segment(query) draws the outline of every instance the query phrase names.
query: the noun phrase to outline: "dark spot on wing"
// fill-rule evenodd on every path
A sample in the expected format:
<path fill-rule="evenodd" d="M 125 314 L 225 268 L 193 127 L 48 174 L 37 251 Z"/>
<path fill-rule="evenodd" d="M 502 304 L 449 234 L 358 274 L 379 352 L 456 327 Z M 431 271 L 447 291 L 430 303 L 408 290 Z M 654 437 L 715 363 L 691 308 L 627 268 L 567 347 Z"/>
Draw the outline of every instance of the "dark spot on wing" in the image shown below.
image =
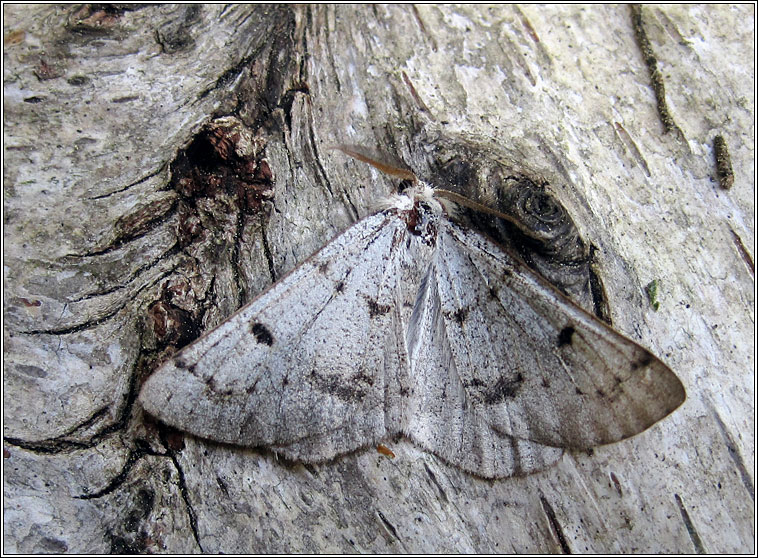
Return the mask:
<path fill-rule="evenodd" d="M 262 343 L 271 346 L 273 343 L 273 336 L 269 329 L 264 325 L 258 322 L 254 322 L 251 327 L 251 332 L 255 337 L 258 343 Z"/>
<path fill-rule="evenodd" d="M 455 321 L 461 327 L 465 321 L 467 316 L 468 310 L 464 308 L 460 308 L 454 312 L 445 312 L 445 316 L 448 320 Z"/>
<path fill-rule="evenodd" d="M 463 383 L 465 388 L 474 387 L 476 388 L 481 387 L 485 387 L 486 385 L 483 381 L 478 378 L 474 377 L 469 381 Z"/>
<path fill-rule="evenodd" d="M 234 395 L 234 389 L 230 388 L 223 390 L 219 389 L 219 387 L 216 383 L 214 378 L 210 377 L 205 381 L 207 388 L 217 395 L 228 396 Z"/>
<path fill-rule="evenodd" d="M 601 398 L 605 398 L 606 396 L 605 392 L 601 389 L 597 388 L 599 389 L 596 389 L 596 394 Z"/>
<path fill-rule="evenodd" d="M 566 345 L 570 345 L 572 342 L 572 338 L 576 330 L 571 326 L 566 326 L 560 331 L 558 338 L 558 346 L 561 347 Z"/>
<path fill-rule="evenodd" d="M 580 388 L 576 387 L 575 390 L 576 394 L 579 395 L 584 395 L 584 393 Z"/>
<path fill-rule="evenodd" d="M 383 305 L 379 304 L 376 300 L 371 299 L 367 297 L 364 297 L 367 302 L 371 318 L 388 313 L 392 308 L 388 305 Z"/>
<path fill-rule="evenodd" d="M 348 378 L 330 374 L 322 374 L 313 368 L 310 375 L 314 388 L 318 390 L 335 396 L 345 401 L 357 401 L 364 398 L 369 388 L 373 385 L 374 381 L 372 377 L 362 372 Z"/>
<path fill-rule="evenodd" d="M 246 388 L 246 392 L 248 395 L 252 395 L 256 391 L 256 387 L 259 380 L 259 376 L 258 378 L 256 378 L 252 385 L 251 385 Z"/>
<path fill-rule="evenodd" d="M 653 356 L 649 353 L 645 352 L 638 360 L 634 361 L 631 365 L 631 369 L 634 371 L 644 368 L 648 366 L 653 362 Z"/>
<path fill-rule="evenodd" d="M 335 286 L 335 288 L 336 292 L 341 293 L 344 291 L 344 287 L 345 285 L 344 281 L 339 281 Z"/>
<path fill-rule="evenodd" d="M 459 308 L 453 315 L 453 319 L 460 325 L 463 325 L 467 315 L 467 310 L 463 308 Z"/>
<path fill-rule="evenodd" d="M 519 372 L 515 378 L 502 377 L 488 390 L 484 394 L 484 403 L 491 404 L 500 403 L 506 399 L 515 397 L 524 380 L 523 375 Z"/>
<path fill-rule="evenodd" d="M 489 292 L 490 296 L 494 299 L 498 299 L 499 292 L 496 287 L 490 287 Z"/>
<path fill-rule="evenodd" d="M 547 388 L 549 388 L 551 384 L 550 383 L 549 379 L 545 377 L 543 377 L 541 383 L 542 387 Z"/>
<path fill-rule="evenodd" d="M 174 359 L 174 363 L 177 368 L 181 369 L 185 369 L 189 368 L 187 363 L 184 359 L 178 357 Z"/>
<path fill-rule="evenodd" d="M 329 263 L 327 262 L 323 262 L 325 263 L 321 263 L 318 267 L 318 271 L 323 274 L 325 274 L 327 271 L 329 267 Z"/>

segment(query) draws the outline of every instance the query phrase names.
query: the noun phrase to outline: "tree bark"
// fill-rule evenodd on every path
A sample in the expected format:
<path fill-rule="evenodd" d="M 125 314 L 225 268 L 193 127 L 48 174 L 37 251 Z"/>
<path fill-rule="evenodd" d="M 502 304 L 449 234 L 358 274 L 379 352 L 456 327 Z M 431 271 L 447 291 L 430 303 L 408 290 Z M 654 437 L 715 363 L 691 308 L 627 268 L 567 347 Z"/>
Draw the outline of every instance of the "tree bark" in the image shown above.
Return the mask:
<path fill-rule="evenodd" d="M 4 438 L 5 552 L 116 552 L 621 552 L 754 552 L 754 55 L 754 6 L 643 6 L 637 17 L 627 6 L 435 6 L 5 5 L 4 10 Z M 533 475 L 494 481 L 476 479 L 401 439 L 386 440 L 394 458 L 371 447 L 317 466 L 282 461 L 269 451 L 219 445 L 166 429 L 144 414 L 135 402 L 142 381 L 165 357 L 220 322 L 352 223 L 371 212 L 397 183 L 329 148 L 340 143 L 362 145 L 400 159 L 423 179 L 449 160 L 471 156 L 476 194 L 490 163 L 542 181 L 568 210 L 586 242 L 592 245 L 614 327 L 661 357 L 685 383 L 689 399 L 675 413 L 637 437 L 587 453 L 567 452 L 557 466 Z M 734 178 L 731 189 L 720 188 L 713 145 L 716 134 L 728 145 Z M 674 128 L 662 122 L 651 80 L 652 51 Z M 658 279 L 657 312 L 645 289 Z"/>

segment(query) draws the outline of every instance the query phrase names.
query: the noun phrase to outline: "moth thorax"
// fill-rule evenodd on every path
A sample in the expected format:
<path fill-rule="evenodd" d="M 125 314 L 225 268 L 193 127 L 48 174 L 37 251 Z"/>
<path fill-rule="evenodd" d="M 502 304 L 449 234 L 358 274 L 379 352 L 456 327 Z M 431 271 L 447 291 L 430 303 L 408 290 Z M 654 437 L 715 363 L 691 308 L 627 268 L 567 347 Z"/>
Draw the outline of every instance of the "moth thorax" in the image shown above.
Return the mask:
<path fill-rule="evenodd" d="M 435 244 L 441 214 L 439 205 L 434 199 L 430 202 L 425 200 L 415 199 L 411 208 L 406 210 L 398 210 L 398 214 L 405 222 L 409 231 L 415 236 L 422 238 L 424 242 L 430 245 Z"/>

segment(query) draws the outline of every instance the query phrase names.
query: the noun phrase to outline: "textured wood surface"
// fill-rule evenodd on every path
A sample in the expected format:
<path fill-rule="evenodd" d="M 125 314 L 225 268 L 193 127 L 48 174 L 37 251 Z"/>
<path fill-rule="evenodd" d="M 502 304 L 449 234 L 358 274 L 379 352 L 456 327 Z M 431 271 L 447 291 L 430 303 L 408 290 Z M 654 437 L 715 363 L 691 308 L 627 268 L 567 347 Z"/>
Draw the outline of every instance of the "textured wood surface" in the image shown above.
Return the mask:
<path fill-rule="evenodd" d="M 641 21 L 662 77 L 670 116 L 678 129 L 665 134 L 630 9 L 624 6 L 170 6 L 123 8 L 5 5 L 4 10 L 4 550 L 8 552 L 754 552 L 754 55 L 754 6 L 642 6 Z M 524 173 L 542 177 L 570 212 L 584 239 L 594 245 L 615 328 L 660 356 L 684 382 L 689 399 L 673 415 L 636 438 L 588 453 L 569 453 L 552 469 L 526 477 L 489 482 L 463 473 L 401 439 L 385 441 L 385 452 L 370 448 L 316 467 L 286 462 L 271 453 L 218 445 L 161 428 L 133 403 L 143 380 L 175 348 L 212 327 L 373 207 L 395 185 L 392 180 L 328 147 L 339 144 L 365 145 L 402 160 L 422 178 L 440 158 L 474 150 Z M 719 134 L 728 146 L 735 180 L 730 190 L 720 188 L 712 142 Z M 654 311 L 644 288 L 657 279 L 659 310 Z"/>

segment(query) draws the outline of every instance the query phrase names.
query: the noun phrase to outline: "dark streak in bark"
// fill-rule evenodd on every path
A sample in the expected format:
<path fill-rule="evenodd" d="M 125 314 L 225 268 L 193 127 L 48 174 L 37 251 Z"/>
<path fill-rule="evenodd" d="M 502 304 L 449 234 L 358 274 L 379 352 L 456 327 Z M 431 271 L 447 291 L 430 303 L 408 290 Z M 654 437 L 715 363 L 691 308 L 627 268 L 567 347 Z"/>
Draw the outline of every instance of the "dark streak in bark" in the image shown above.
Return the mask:
<path fill-rule="evenodd" d="M 414 17 L 423 35 L 428 38 L 431 44 L 432 49 L 435 53 L 438 48 L 436 41 L 433 36 L 429 34 L 418 10 L 416 6 L 412 4 L 412 9 Z"/>
<path fill-rule="evenodd" d="M 96 200 L 103 199 L 108 197 L 125 191 L 148 180 L 149 179 L 159 174 L 166 168 L 166 164 L 162 164 L 158 169 L 151 173 L 117 190 L 88 198 L 86 199 L 92 200 Z"/>
<path fill-rule="evenodd" d="M 180 493 L 185 503 L 189 519 L 190 526 L 196 543 L 201 552 L 204 552 L 201 542 L 200 543 L 197 527 L 197 521 L 195 512 L 189 498 L 189 494 L 183 470 L 181 468 L 174 452 L 169 451 L 169 456 L 176 469 L 179 479 L 179 487 Z"/>
<path fill-rule="evenodd" d="M 740 236 L 730 227 L 730 231 L 733 237 L 733 240 L 738 252 L 750 271 L 751 276 L 754 276 L 755 270 L 755 266 L 754 261 L 752 257 L 745 246 Z"/>
<path fill-rule="evenodd" d="M 19 334 L 28 335 L 65 335 L 79 332 L 93 328 L 105 322 L 117 314 L 136 298 L 139 293 L 153 286 L 161 281 L 174 270 L 173 268 L 151 282 L 140 287 L 130 298 L 125 300 L 109 313 L 103 315 L 96 319 L 83 322 L 78 324 L 56 328 L 18 331 Z"/>
<path fill-rule="evenodd" d="M 720 185 L 722 189 L 730 189 L 734 182 L 734 175 L 732 167 L 731 160 L 726 142 L 722 135 L 717 135 L 714 139 L 714 152 L 716 163 L 717 173 Z"/>
<path fill-rule="evenodd" d="M 720 416 L 713 406 L 709 406 L 724 439 L 727 450 L 731 458 L 740 474 L 742 482 L 753 501 L 755 500 L 755 495 L 754 484 L 735 442 L 734 438 L 725 425 Z"/>
<path fill-rule="evenodd" d="M 666 132 L 677 131 L 681 138 L 683 135 L 681 131 L 675 123 L 673 118 L 670 113 L 666 100 L 663 78 L 657 67 L 657 59 L 653 51 L 645 30 L 642 15 L 642 9 L 640 5 L 629 5 L 630 11 L 635 38 L 648 68 L 652 88 L 656 98 L 656 103 L 660 119 Z"/>
<path fill-rule="evenodd" d="M 120 472 L 103 488 L 93 493 L 87 493 L 80 495 L 74 496 L 75 499 L 88 500 L 97 499 L 110 494 L 123 485 L 130 473 L 133 467 L 138 460 L 146 455 L 166 457 L 168 455 L 154 451 L 143 441 L 138 440 L 138 447 L 130 451 L 126 461 Z"/>
<path fill-rule="evenodd" d="M 401 540 L 398 534 L 396 529 L 386 518 L 380 510 L 376 510 L 379 517 L 384 524 L 393 536 L 399 541 Z"/>
<path fill-rule="evenodd" d="M 562 550 L 566 554 L 573 554 L 568 544 L 552 507 L 544 496 L 540 494 L 540 499 L 543 510 L 547 518 L 551 528 Z"/>
<path fill-rule="evenodd" d="M 440 494 L 440 496 L 444 502 L 448 502 L 449 500 L 446 493 L 439 483 L 436 477 L 426 463 L 424 463 L 425 470 L 430 478 L 437 488 Z"/>
<path fill-rule="evenodd" d="M 277 282 L 277 275 L 275 269 L 273 258 L 266 234 L 266 220 L 264 215 L 260 212 L 259 216 L 261 240 L 262 245 L 265 257 L 267 261 L 269 273 L 272 283 Z"/>
<path fill-rule="evenodd" d="M 678 494 L 674 494 L 675 499 L 687 531 L 692 541 L 696 553 L 700 554 L 704 554 L 705 552 L 702 542 L 680 497 Z"/>

